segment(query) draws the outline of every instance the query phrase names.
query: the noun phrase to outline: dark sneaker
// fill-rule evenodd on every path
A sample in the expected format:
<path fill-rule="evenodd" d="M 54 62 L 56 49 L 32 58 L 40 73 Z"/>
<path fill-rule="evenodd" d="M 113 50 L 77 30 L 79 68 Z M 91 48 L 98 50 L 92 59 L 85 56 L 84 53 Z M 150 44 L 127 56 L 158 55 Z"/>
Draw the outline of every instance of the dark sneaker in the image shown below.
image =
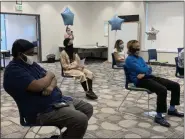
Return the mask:
<path fill-rule="evenodd" d="M 170 127 L 171 126 L 163 117 L 159 118 L 155 116 L 154 121 L 156 123 L 160 124 L 162 126 L 166 127 Z"/>
<path fill-rule="evenodd" d="M 90 99 L 94 100 L 98 98 L 96 94 L 92 91 L 88 91 L 86 94 L 86 97 Z"/>
<path fill-rule="evenodd" d="M 51 139 L 61 139 L 60 135 L 54 135 L 49 138 Z"/>
<path fill-rule="evenodd" d="M 178 109 L 176 109 L 173 111 L 168 110 L 168 115 L 179 117 L 184 117 L 184 113 L 181 113 L 176 110 Z"/>

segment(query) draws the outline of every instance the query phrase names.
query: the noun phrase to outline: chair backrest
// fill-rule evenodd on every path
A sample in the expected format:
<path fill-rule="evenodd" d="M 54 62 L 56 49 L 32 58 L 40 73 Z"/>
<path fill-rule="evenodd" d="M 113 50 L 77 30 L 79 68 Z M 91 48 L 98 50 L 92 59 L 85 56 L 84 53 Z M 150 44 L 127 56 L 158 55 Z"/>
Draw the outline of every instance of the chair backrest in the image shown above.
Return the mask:
<path fill-rule="evenodd" d="M 180 53 L 182 49 L 183 49 L 185 48 L 177 48 L 178 52 L 179 53 Z"/>
<path fill-rule="evenodd" d="M 14 102 L 15 101 L 18 108 L 19 114 L 20 118 L 19 116 L 20 120 L 20 124 L 23 126 L 28 126 L 30 125 L 26 122 L 25 118 L 22 113 L 21 110 L 20 104 L 18 102 L 11 94 L 11 93 L 6 92 L 13 98 Z"/>
<path fill-rule="evenodd" d="M 115 57 L 113 52 L 112 54 L 112 67 L 113 69 L 115 64 L 116 66 L 116 62 Z"/>
<path fill-rule="evenodd" d="M 175 57 L 176 70 L 175 75 L 176 76 L 178 76 L 179 71 L 178 64 L 178 57 Z"/>
<path fill-rule="evenodd" d="M 128 89 L 128 84 L 131 83 L 132 83 L 129 79 L 129 72 L 125 64 L 123 67 L 125 75 L 125 80 L 126 78 L 125 84 L 125 88 Z"/>
<path fill-rule="evenodd" d="M 150 62 L 150 60 L 156 60 L 157 62 L 157 53 L 156 49 L 148 49 L 148 62 Z"/>

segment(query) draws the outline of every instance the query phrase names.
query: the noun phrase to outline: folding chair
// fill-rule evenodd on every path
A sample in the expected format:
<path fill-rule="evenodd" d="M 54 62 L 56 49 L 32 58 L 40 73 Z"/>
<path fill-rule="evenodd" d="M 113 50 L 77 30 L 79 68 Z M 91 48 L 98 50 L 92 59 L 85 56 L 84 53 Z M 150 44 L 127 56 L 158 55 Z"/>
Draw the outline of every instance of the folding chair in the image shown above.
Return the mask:
<path fill-rule="evenodd" d="M 128 71 L 126 66 L 124 65 L 123 69 L 124 69 L 126 81 L 125 84 L 125 89 L 130 90 L 128 92 L 122 101 L 119 107 L 118 108 L 118 112 L 120 108 L 128 96 L 131 91 L 136 91 L 143 92 L 136 101 L 136 104 L 140 98 L 141 98 L 145 91 L 146 93 L 147 91 L 148 97 L 148 112 L 146 112 L 143 114 L 150 116 L 151 116 L 150 113 L 154 113 L 155 112 L 150 112 L 149 109 L 149 99 L 150 101 L 149 95 L 153 93 L 153 92 L 150 91 L 150 90 L 143 88 L 139 88 L 134 85 L 129 79 L 129 71 Z"/>
<path fill-rule="evenodd" d="M 71 79 L 76 77 L 73 76 L 65 75 L 64 72 L 61 61 L 60 59 L 61 71 L 61 76 L 63 77 L 60 85 L 61 86 L 63 82 L 66 78 L 71 78 Z M 75 93 L 76 83 L 76 79 L 74 79 L 74 95 Z"/>
<path fill-rule="evenodd" d="M 160 68 L 161 68 L 161 66 L 166 64 L 169 62 L 165 61 L 158 61 L 157 54 L 157 50 L 155 49 L 148 49 L 148 63 L 150 64 L 154 63 L 152 64 L 159 64 Z M 155 67 L 155 69 L 156 69 L 156 68 Z M 154 71 L 155 71 L 155 70 L 154 69 Z"/>
<path fill-rule="evenodd" d="M 52 125 L 45 125 L 37 124 L 36 121 L 32 122 L 33 123 L 28 123 L 25 119 L 25 118 L 22 113 L 20 106 L 15 100 L 14 98 L 13 98 L 17 105 L 19 112 L 20 120 L 20 124 L 24 127 L 29 127 L 29 129 L 28 129 L 23 137 L 23 139 L 24 139 L 32 127 L 40 126 L 38 127 L 40 127 L 36 133 L 35 132 L 34 139 L 36 136 L 39 132 L 43 126 L 54 126 Z M 59 129 L 60 133 L 59 139 L 62 135 L 62 131 L 61 133 L 62 127 L 56 126 L 54 127 L 57 127 Z"/>
<path fill-rule="evenodd" d="M 115 69 L 122 69 L 123 67 L 122 66 L 118 66 L 116 63 L 115 57 L 113 52 L 111 55 L 112 55 L 112 67 L 113 71 L 111 75 L 110 73 L 109 80 L 114 76 L 114 73 Z M 115 66 L 116 66 L 116 67 L 115 68 Z"/>

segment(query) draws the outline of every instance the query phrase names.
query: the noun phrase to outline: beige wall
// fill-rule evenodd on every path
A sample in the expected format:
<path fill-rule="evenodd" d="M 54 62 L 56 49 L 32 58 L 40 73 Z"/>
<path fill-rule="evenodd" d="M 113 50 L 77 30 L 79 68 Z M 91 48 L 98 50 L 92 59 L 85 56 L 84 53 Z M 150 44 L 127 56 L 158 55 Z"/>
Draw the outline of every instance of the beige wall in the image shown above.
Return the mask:
<path fill-rule="evenodd" d="M 141 27 L 140 32 L 141 30 L 140 36 L 141 46 L 143 50 L 145 47 L 145 2 L 113 2 L 85 2 L 23 2 L 23 13 L 40 14 L 41 19 L 42 53 L 42 59 L 46 61 L 46 55 L 50 53 L 56 54 L 56 58 L 59 59 L 59 53 L 58 46 L 62 44 L 64 38 L 65 28 L 61 15 L 61 13 L 67 5 L 75 15 L 74 24 L 72 28 L 74 32 L 75 38 L 75 42 L 74 40 L 75 45 L 83 45 L 96 44 L 97 41 L 101 45 L 108 45 L 108 37 L 104 37 L 104 21 L 107 21 L 112 18 L 115 14 L 122 15 L 128 15 L 139 14 L 140 18 Z M 159 60 L 166 61 L 166 60 L 170 63 L 174 64 L 174 57 L 177 56 L 177 53 L 159 53 L 158 56 Z M 1 12 L 15 12 L 15 2 L 1 2 Z M 147 61 L 147 52 L 141 52 L 141 54 Z"/>
<path fill-rule="evenodd" d="M 91 32 L 90 34 L 92 21 L 91 20 L 91 6 L 86 2 L 77 2 L 79 3 L 71 2 L 23 2 L 23 9 L 22 13 L 35 14 L 40 14 L 41 26 L 41 30 L 42 50 L 42 60 L 46 60 L 46 56 L 50 53 L 56 54 L 57 59 L 59 55 L 59 51 L 58 46 L 63 44 L 64 35 L 65 31 L 65 27 L 61 16 L 61 13 L 67 5 L 71 9 L 74 14 L 75 14 L 74 25 L 72 28 L 74 32 L 75 38 L 75 44 L 77 45 L 81 45 L 91 43 Z M 15 2 L 2 2 L 1 5 L 1 12 L 10 12 L 15 13 Z"/>

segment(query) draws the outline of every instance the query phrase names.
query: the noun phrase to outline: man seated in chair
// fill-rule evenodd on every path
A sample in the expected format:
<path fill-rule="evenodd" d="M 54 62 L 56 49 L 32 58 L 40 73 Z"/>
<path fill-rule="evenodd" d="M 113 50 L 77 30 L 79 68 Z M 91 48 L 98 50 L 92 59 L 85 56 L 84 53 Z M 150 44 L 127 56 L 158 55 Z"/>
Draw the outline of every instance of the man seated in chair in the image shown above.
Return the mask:
<path fill-rule="evenodd" d="M 69 139 L 73 138 L 78 139 L 82 139 L 85 133 L 87 128 L 88 122 L 93 113 L 93 109 L 92 105 L 81 100 L 74 99 L 70 97 L 63 96 L 61 90 L 57 86 L 57 81 L 55 75 L 51 72 L 45 70 L 32 60 L 34 45 L 26 40 L 20 39 L 13 42 L 12 53 L 13 59 L 8 65 L 5 70 L 4 75 L 4 81 L 3 85 L 6 92 L 13 97 L 17 104 L 22 115 L 25 119 L 28 124 L 31 124 L 55 126 L 62 128 L 62 127 L 66 127 L 67 129 L 63 134 L 63 139 Z"/>
<path fill-rule="evenodd" d="M 64 72 L 65 75 L 76 77 L 78 79 L 80 79 L 81 84 L 86 94 L 86 97 L 94 100 L 98 98 L 96 94 L 93 91 L 92 85 L 93 83 L 93 73 L 84 67 L 85 66 L 80 65 L 80 57 L 74 52 L 73 43 L 71 39 L 67 38 L 66 38 L 63 43 L 65 47 L 65 48 L 61 53 L 61 59 L 60 57 L 61 62 Z"/>
<path fill-rule="evenodd" d="M 129 55 L 126 60 L 125 64 L 127 68 L 129 73 L 129 77 L 130 81 L 134 83 L 136 87 L 143 88 L 150 90 L 151 92 L 155 92 L 157 95 L 157 114 L 154 121 L 159 124 L 166 127 L 170 127 L 170 124 L 162 117 L 162 113 L 163 113 L 167 112 L 167 91 L 170 90 L 171 92 L 171 97 L 170 108 L 168 109 L 168 115 L 170 115 L 180 117 L 184 117 L 183 113 L 178 112 L 175 106 L 180 104 L 180 85 L 176 82 L 166 79 L 158 77 L 153 76 L 152 73 L 152 68 L 146 64 L 142 57 L 139 56 L 140 49 L 140 45 L 138 41 L 136 40 L 132 40 L 128 42 L 128 47 Z"/>
<path fill-rule="evenodd" d="M 180 75 L 184 75 L 184 48 L 179 52 L 178 59 L 178 65 L 179 73 Z"/>

